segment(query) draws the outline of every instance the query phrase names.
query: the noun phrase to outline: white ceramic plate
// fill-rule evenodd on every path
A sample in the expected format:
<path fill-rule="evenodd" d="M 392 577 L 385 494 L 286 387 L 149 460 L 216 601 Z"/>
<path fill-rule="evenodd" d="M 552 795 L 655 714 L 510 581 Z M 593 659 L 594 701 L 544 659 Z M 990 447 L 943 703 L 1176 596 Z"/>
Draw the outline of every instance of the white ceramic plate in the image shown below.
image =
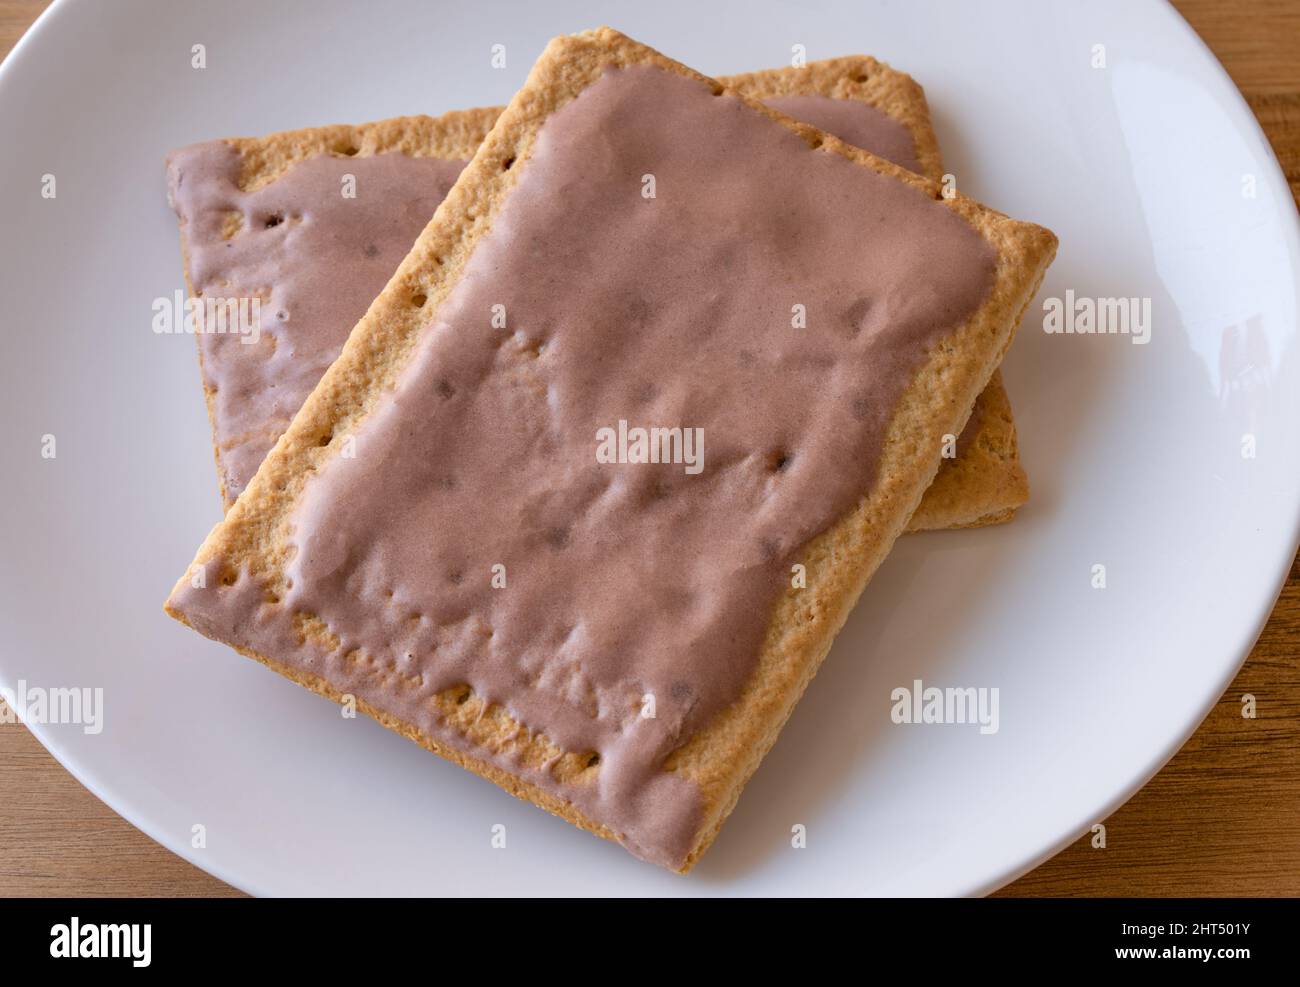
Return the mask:
<path fill-rule="evenodd" d="M 0 686 L 103 688 L 103 727 L 36 725 L 37 736 L 84 784 L 144 831 L 218 877 L 255 893 L 968 894 L 989 891 L 1049 856 L 1125 800 L 1177 750 L 1229 683 L 1265 620 L 1296 546 L 1300 475 L 1296 213 L 1271 151 L 1239 94 L 1182 19 L 1158 3 L 851 4 L 661 1 L 650 4 L 211 2 L 60 0 L 25 38 L 0 72 L 0 240 L 1 621 Z M 175 223 L 164 201 L 163 153 L 192 140 L 506 102 L 549 36 L 605 22 L 714 74 L 786 64 L 796 43 L 812 58 L 869 51 L 924 81 L 948 165 L 965 192 L 1058 232 L 1062 249 L 1041 294 L 1151 298 L 1152 338 L 1045 334 L 1035 305 L 1005 366 L 1035 497 L 1012 526 L 905 538 L 879 573 L 795 715 L 703 864 L 686 880 L 660 872 L 460 771 L 366 720 L 343 720 L 334 706 L 164 618 L 160 602 L 219 512 L 192 338 L 153 334 L 151 302 L 181 285 Z M 892 724 L 890 691 L 918 678 L 931 685 L 999 688 L 1000 730 Z M 494 823 L 507 824 L 507 849 L 490 848 Z M 790 848 L 792 825 L 807 826 L 807 849 Z M 492 45 L 506 45 L 507 68 L 490 67 Z M 206 69 L 191 68 L 192 45 L 206 45 Z M 1093 565 L 1106 565 L 1107 589 L 1093 589 Z M 44 174 L 56 176 L 56 198 L 41 197 Z M 42 458 L 43 435 L 54 435 L 56 458 Z M 204 826 L 206 848 L 192 847 L 193 826 Z M 1254 435 L 1255 458 L 1242 457 L 1244 434 Z"/>

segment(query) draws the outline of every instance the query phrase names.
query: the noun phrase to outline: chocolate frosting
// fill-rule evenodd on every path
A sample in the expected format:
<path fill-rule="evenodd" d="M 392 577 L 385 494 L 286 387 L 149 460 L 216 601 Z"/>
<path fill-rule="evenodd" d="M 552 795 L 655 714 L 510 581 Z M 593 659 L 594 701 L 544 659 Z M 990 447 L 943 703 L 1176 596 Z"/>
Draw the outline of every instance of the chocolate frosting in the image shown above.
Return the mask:
<path fill-rule="evenodd" d="M 227 500 L 234 501 L 346 341 L 347 336 L 392 274 L 462 170 L 464 162 L 391 153 L 364 157 L 315 156 L 291 166 L 282 177 L 254 191 L 244 191 L 240 184 L 241 157 L 230 144 L 216 140 L 180 149 L 168 157 L 169 197 L 185 229 L 189 277 L 193 290 L 204 297 L 260 297 L 261 321 L 256 344 L 245 343 L 239 335 L 209 333 L 198 336 L 205 386 L 210 396 L 217 456 Z M 355 198 L 344 197 L 344 175 L 355 176 Z M 226 238 L 222 230 L 236 216 L 239 232 Z"/>
<path fill-rule="evenodd" d="M 972 315 L 990 291 L 996 255 L 975 230 L 924 192 L 806 142 L 739 100 L 656 67 L 612 69 L 546 121 L 512 191 L 446 300 L 433 313 L 400 380 L 352 434 L 355 457 L 334 456 L 308 481 L 295 514 L 285 600 L 265 606 L 255 579 L 180 591 L 173 603 L 201 630 L 326 679 L 435 738 L 519 774 L 577 806 L 644 858 L 678 868 L 698 836 L 704 803 L 693 782 L 664 766 L 670 755 L 741 694 L 800 549 L 857 505 L 876 477 L 884 436 L 897 404 L 932 343 Z M 462 684 L 567 751 L 594 753 L 593 769 L 572 782 L 477 748 L 445 726 L 430 703 L 435 693 Z M 706 454 L 703 472 L 691 476 L 680 464 L 598 463 L 597 432 L 622 420 L 641 426 L 703 428 Z M 297 641 L 290 616 L 316 614 L 341 641 L 335 650 Z M 791 327 L 795 305 L 806 306 L 806 328 Z M 655 198 L 642 196 L 646 174 L 655 176 Z M 497 305 L 505 307 L 506 327 L 490 324 Z M 506 587 L 491 584 L 497 565 L 505 567 Z M 641 715 L 646 695 L 654 696 L 655 717 Z"/>

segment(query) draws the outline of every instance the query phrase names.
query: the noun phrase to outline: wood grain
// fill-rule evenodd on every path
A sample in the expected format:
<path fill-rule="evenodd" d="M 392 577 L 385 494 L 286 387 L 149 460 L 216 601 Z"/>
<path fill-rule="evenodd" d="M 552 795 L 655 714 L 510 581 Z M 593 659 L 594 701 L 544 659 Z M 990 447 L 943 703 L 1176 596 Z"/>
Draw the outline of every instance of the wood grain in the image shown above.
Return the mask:
<path fill-rule="evenodd" d="M 1106 820 L 1107 848 L 1094 850 L 1085 838 L 999 893 L 1003 895 L 1099 896 L 1116 895 L 1300 895 L 1300 634 L 1300 562 L 1298 558 L 1260 640 L 1239 675 L 1189 742 L 1143 790 Z M 23 727 L 0 725 L 0 895 L 236 895 L 234 890 L 183 861 L 129 825 L 75 781 Z M 1258 0 L 1228 4 L 1213 0 L 1179 0 L 1176 5 L 1224 64 L 1262 124 L 1300 202 L 1300 1 Z M 0 54 L 2 58 L 46 5 L 45 0 L 0 0 Z M 1248 692 L 1257 698 L 1257 719 L 1242 718 L 1240 697 Z"/>

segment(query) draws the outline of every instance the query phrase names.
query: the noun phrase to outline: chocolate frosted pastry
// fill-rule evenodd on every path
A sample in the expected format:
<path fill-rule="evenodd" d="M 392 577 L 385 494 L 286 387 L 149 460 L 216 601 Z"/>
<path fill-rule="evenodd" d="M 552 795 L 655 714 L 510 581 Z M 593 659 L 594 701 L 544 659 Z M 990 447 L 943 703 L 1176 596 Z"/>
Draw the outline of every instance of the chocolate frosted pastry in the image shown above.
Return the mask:
<path fill-rule="evenodd" d="M 209 536 L 166 604 L 173 616 L 327 696 L 355 698 L 358 708 L 435 752 L 651 862 L 686 872 L 705 851 L 826 653 L 856 598 L 909 520 L 936 472 L 944 436 L 960 433 L 1056 250 L 1051 232 L 1004 216 L 711 80 L 607 28 L 554 40 L 239 499 Z"/>

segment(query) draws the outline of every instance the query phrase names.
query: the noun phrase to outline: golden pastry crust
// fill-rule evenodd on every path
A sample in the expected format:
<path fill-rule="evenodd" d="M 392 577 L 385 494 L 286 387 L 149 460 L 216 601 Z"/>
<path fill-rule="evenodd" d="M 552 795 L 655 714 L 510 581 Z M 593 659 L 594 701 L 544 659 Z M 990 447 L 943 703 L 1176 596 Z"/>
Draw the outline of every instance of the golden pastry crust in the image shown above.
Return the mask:
<path fill-rule="evenodd" d="M 1016 431 L 1008 397 L 998 370 L 978 398 L 967 430 L 960 435 L 958 456 L 944 459 L 934 480 L 909 523 L 908 532 L 944 529 L 981 527 L 1010 521 L 1029 496 L 1028 480 L 1019 458 Z"/>
<path fill-rule="evenodd" d="M 865 102 L 907 127 L 911 133 L 922 174 L 938 182 L 944 174 L 937 139 L 930 121 L 928 107 L 922 87 L 909 76 L 869 56 L 850 55 L 808 63 L 803 66 L 759 71 L 718 78 L 724 85 L 759 100 L 788 96 L 814 95 Z"/>
<path fill-rule="evenodd" d="M 447 160 L 469 160 L 501 114 L 500 106 L 448 112 L 438 117 L 416 116 L 394 118 L 358 125 L 335 125 L 282 132 L 263 137 L 227 139 L 227 143 L 240 152 L 242 166 L 240 186 L 243 191 L 252 191 L 273 181 L 293 164 L 321 154 L 364 157 L 396 151 L 414 157 L 432 157 Z"/>
<path fill-rule="evenodd" d="M 251 191 L 271 183 L 295 163 L 321 154 L 366 156 L 395 151 L 413 156 L 460 160 L 470 159 L 503 110 L 500 106 L 451 112 L 438 117 L 416 116 L 390 119 L 366 124 L 318 127 L 226 141 L 241 155 L 241 188 Z M 1015 428 L 1007 395 L 997 373 L 979 403 L 974 435 L 962 443 L 959 458 L 945 459 L 908 527 L 908 531 L 976 527 L 1008 521 L 1029 496 L 1027 479 L 1019 459 Z M 905 126 L 911 133 L 922 174 L 938 182 L 945 173 L 923 90 L 910 76 L 868 56 L 844 56 L 795 67 L 759 71 L 719 78 L 724 85 L 760 100 L 784 96 L 818 95 L 867 103 Z M 205 380 L 205 395 L 217 456 L 215 410 L 211 387 Z M 222 500 L 227 510 L 233 502 L 218 461 Z M 193 292 L 185 260 L 187 287 Z M 182 228 L 182 251 L 185 255 L 185 236 Z M 273 432 L 266 437 L 269 446 L 275 437 Z"/>
<path fill-rule="evenodd" d="M 987 241 L 997 257 L 993 285 L 977 313 L 935 345 L 903 395 L 889 425 L 875 480 L 852 512 L 804 546 L 807 588 L 787 589 L 775 605 L 753 672 L 737 700 L 671 756 L 666 767 L 695 783 L 701 794 L 705 815 L 681 871 L 688 871 L 710 844 L 750 776 L 772 744 L 870 577 L 910 519 L 936 470 L 942 434 L 960 432 L 977 396 L 991 377 L 1056 250 L 1056 237 L 1047 229 L 1010 219 L 961 196 L 945 200 L 938 185 L 747 98 L 749 104 L 804 138 L 811 153 L 832 153 L 913 186 L 962 218 Z M 176 601 L 185 596 L 195 567 L 220 573 L 222 582 L 252 579 L 273 611 L 284 591 L 285 568 L 292 554 L 292 517 L 310 476 L 335 456 L 404 370 L 433 311 L 455 287 L 469 258 L 510 196 L 545 121 L 613 66 L 652 65 L 700 81 L 720 93 L 725 87 L 608 28 L 553 40 L 402 264 L 350 336 L 346 346 L 230 511 L 206 539 L 165 607 L 174 618 L 191 623 Z M 437 699 L 462 740 L 485 755 L 479 758 L 450 749 L 411 724 L 361 703 L 360 708 L 410 739 L 585 829 L 611 839 L 615 834 L 565 801 L 487 760 L 492 753 L 507 747 L 527 763 L 542 763 L 553 750 L 541 724 L 517 725 L 499 706 L 467 715 L 451 689 Z M 330 683 L 243 648 L 239 649 L 325 696 L 341 699 Z M 326 650 L 339 644 L 318 616 L 297 614 L 297 631 Z M 571 756 L 559 758 L 560 770 L 579 773 Z"/>

